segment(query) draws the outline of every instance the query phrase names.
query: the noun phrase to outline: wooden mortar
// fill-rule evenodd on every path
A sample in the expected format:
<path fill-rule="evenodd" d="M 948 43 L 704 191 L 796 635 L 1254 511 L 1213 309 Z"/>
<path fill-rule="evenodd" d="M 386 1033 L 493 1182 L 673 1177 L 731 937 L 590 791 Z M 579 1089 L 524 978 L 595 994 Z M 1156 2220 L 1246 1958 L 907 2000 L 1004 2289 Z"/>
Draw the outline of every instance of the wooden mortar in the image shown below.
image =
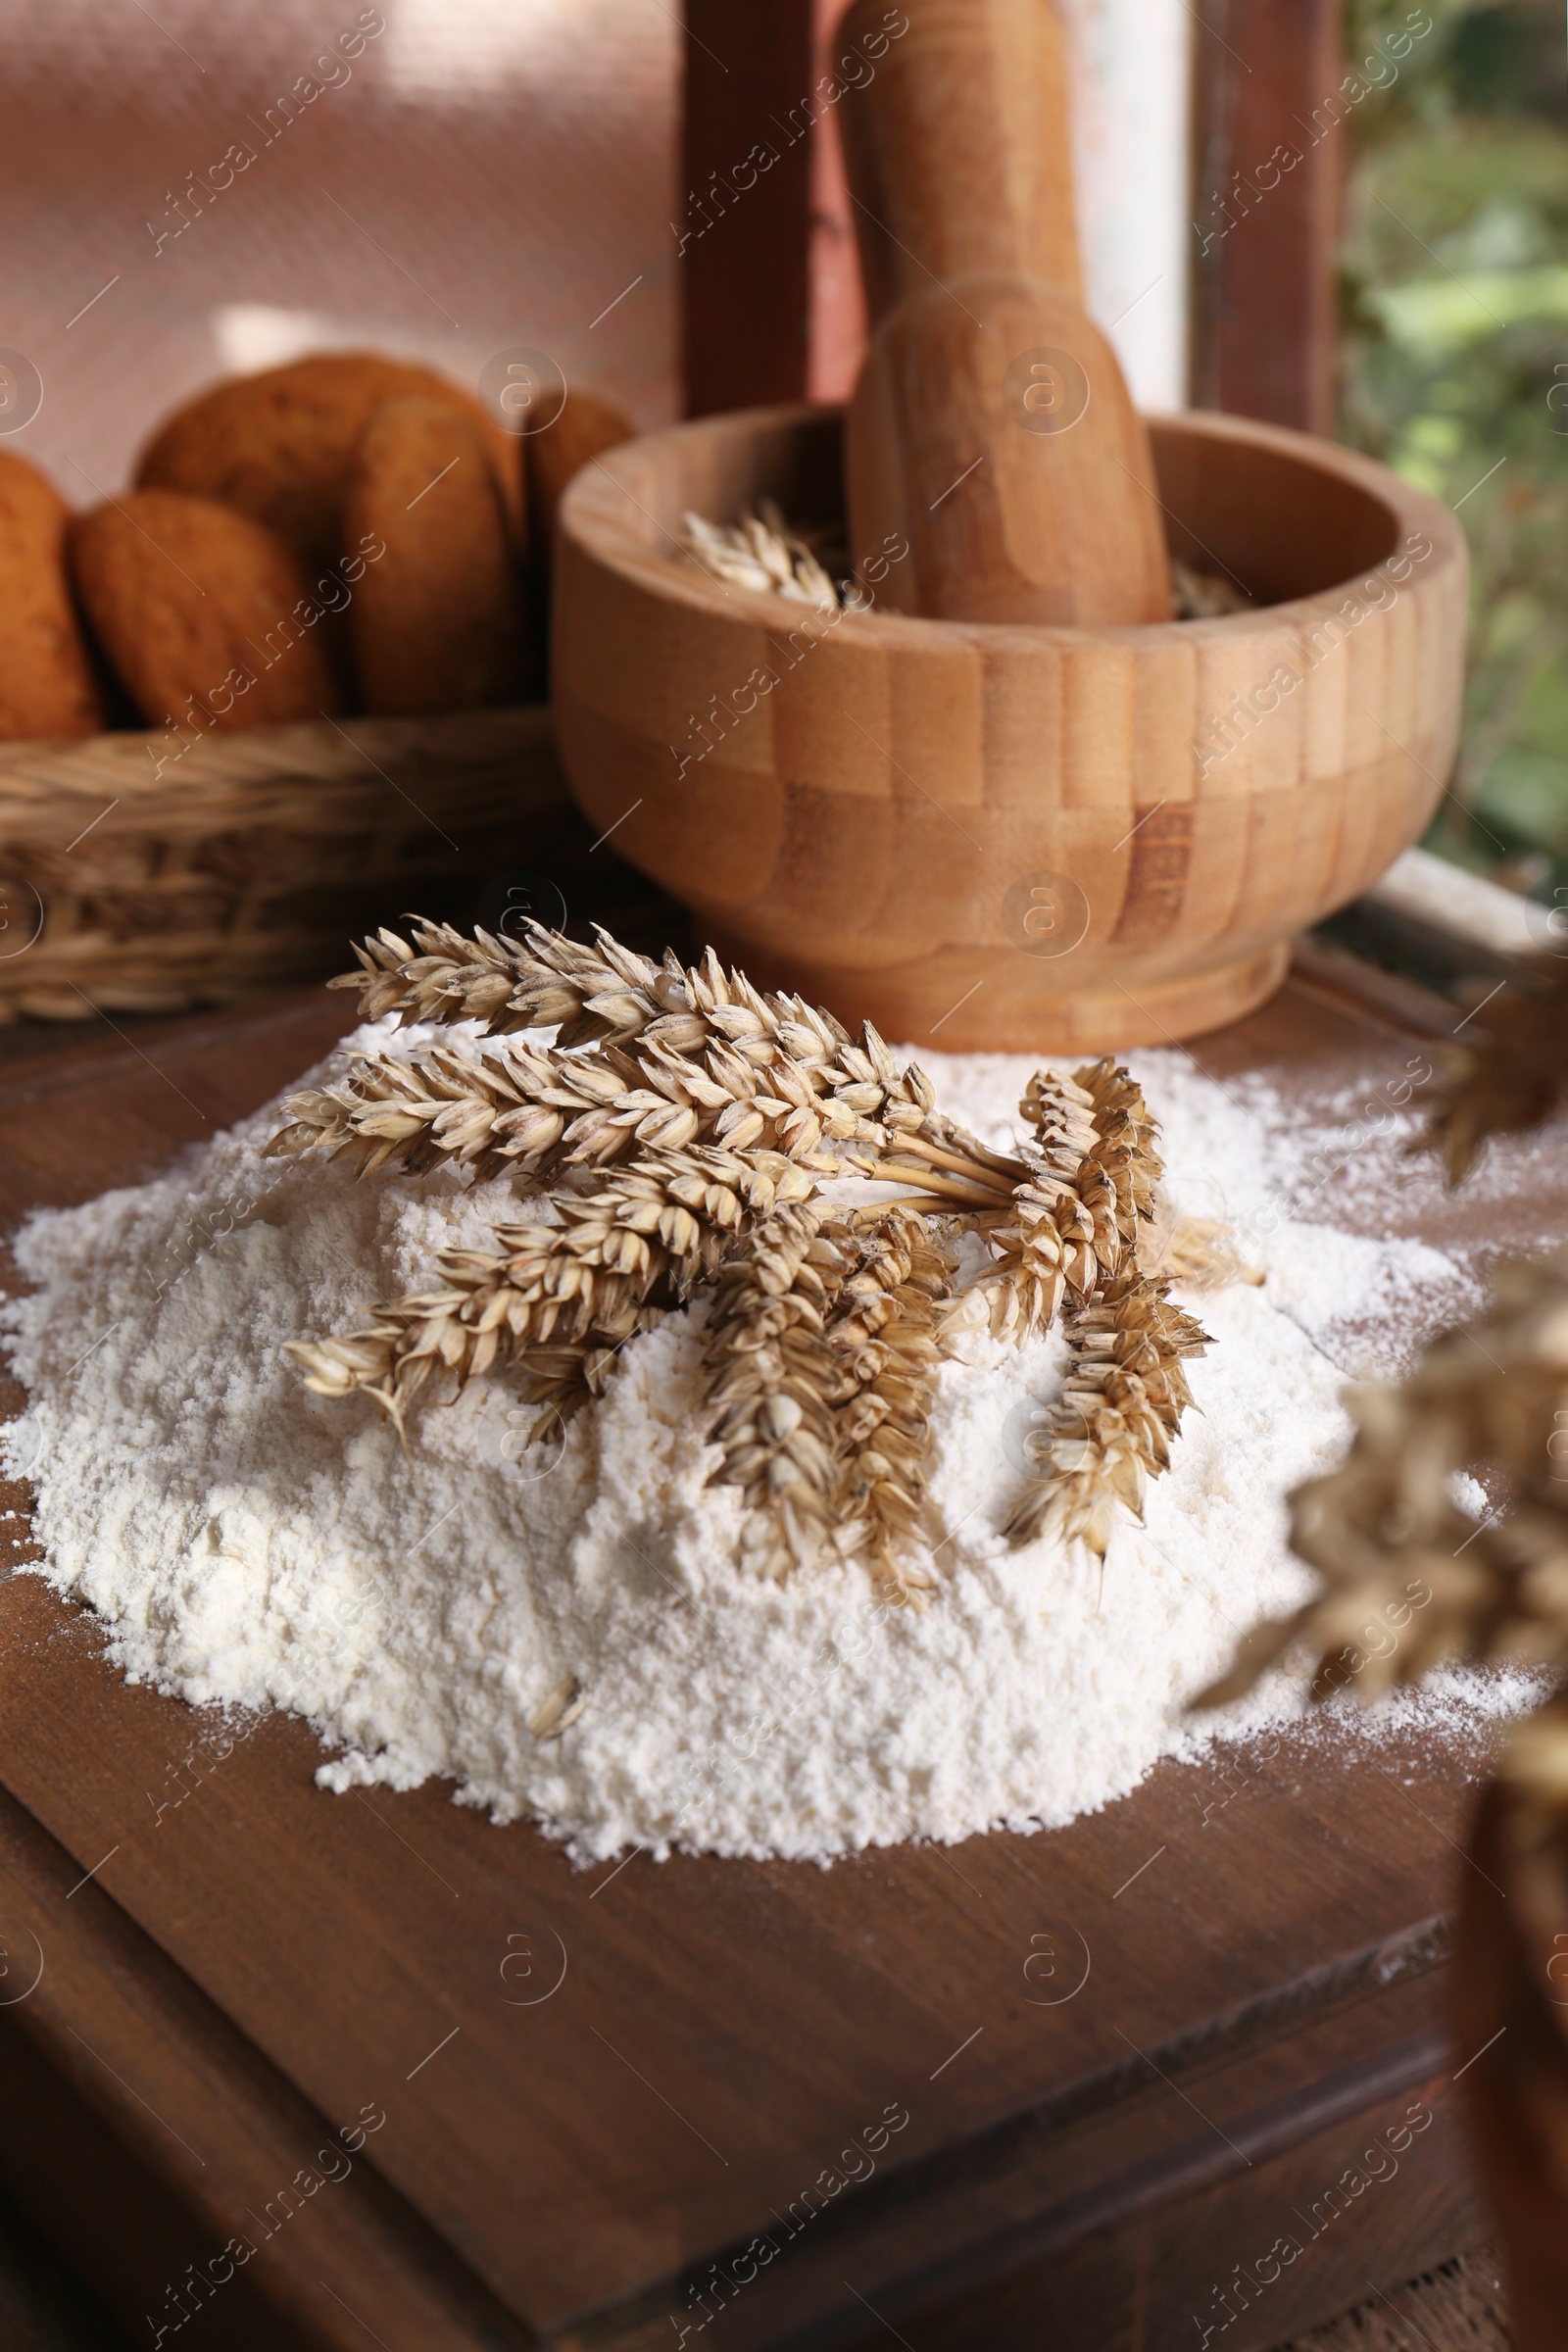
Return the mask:
<path fill-rule="evenodd" d="M 1468 552 L 1454 516 L 1384 468 L 1334 444 L 1209 413 L 1149 420 L 1173 558 L 1204 572 L 1234 574 L 1258 608 L 1222 618 L 1133 627 L 1029 628 L 868 612 L 827 614 L 715 582 L 678 545 L 684 511 L 726 521 L 770 496 L 794 522 L 827 521 L 842 514 L 839 414 L 802 407 L 709 417 L 623 445 L 578 475 L 562 506 L 553 690 L 562 756 L 579 802 L 615 847 L 692 907 L 702 933 L 762 986 L 787 986 L 904 1044 L 1082 1054 L 1189 1036 L 1244 1015 L 1280 984 L 1293 935 L 1354 897 L 1421 833 L 1446 783 L 1458 739 Z"/>

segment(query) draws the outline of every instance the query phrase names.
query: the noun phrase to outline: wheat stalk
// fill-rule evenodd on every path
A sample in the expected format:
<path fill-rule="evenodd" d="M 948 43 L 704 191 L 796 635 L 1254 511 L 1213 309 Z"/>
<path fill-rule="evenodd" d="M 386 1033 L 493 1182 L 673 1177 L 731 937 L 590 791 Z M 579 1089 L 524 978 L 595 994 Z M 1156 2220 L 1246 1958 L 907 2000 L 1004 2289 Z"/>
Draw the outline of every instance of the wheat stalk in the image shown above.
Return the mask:
<path fill-rule="evenodd" d="M 686 1010 L 688 977 L 671 954 L 661 966 L 597 929 L 595 946 L 573 941 L 530 921 L 527 947 L 476 929 L 471 938 L 451 926 L 415 918 L 409 940 L 385 927 L 354 949 L 361 969 L 329 980 L 328 987 L 358 992 L 362 1020 L 376 1020 L 396 1010 L 402 1023 L 478 1021 L 489 1034 L 501 1035 L 532 1027 L 556 1027 L 559 1048 L 630 1041 L 666 1014 Z"/>
<path fill-rule="evenodd" d="M 775 1532 L 763 1570 L 776 1578 L 812 1557 L 830 1527 L 845 1550 L 868 1545 L 876 1571 L 902 1597 L 913 1597 L 936 1581 L 906 1555 L 910 1541 L 933 1532 L 924 1469 L 927 1425 L 941 1354 L 934 1308 L 949 1287 L 950 1261 L 917 1215 L 897 1203 L 848 1219 L 829 1219 L 819 1206 L 785 1206 L 739 1241 L 719 1272 L 705 1350 L 708 1407 L 718 1414 L 710 1435 L 724 1456 L 714 1478 L 744 1487 L 748 1507 L 767 1515 Z"/>
<path fill-rule="evenodd" d="M 355 1055 L 343 1082 L 295 1094 L 285 1103 L 289 1121 L 265 1146 L 265 1156 L 293 1155 L 319 1149 L 329 1157 L 347 1154 L 362 1177 L 391 1164 L 418 1174 L 450 1160 L 483 1180 L 511 1167 L 530 1174 L 554 1159 L 595 1161 L 616 1155 L 590 1148 L 595 1114 L 617 1108 L 619 1147 L 628 1154 L 638 1147 L 680 1148 L 695 1136 L 697 1123 L 679 1101 L 658 1099 L 645 1089 L 632 1118 L 626 1077 L 602 1054 L 567 1057 L 518 1044 L 480 1057 L 440 1045 L 403 1061 L 379 1055 Z"/>
<path fill-rule="evenodd" d="M 1020 1344 L 1050 1328 L 1066 1298 L 1080 1302 L 1136 1252 L 1142 1229 L 1152 1220 L 1161 1165 L 1152 1148 L 1153 1125 L 1137 1084 L 1108 1058 L 1077 1070 L 1072 1080 L 1044 1070 L 1032 1077 L 1019 1108 L 1035 1133 L 1025 1171 L 1013 1187 L 1006 1216 L 986 1229 L 997 1264 L 952 1305 L 943 1322 L 951 1339 L 985 1323 L 994 1335 Z"/>
<path fill-rule="evenodd" d="M 811 1559 L 830 1521 L 836 1471 L 832 1402 L 838 1384 L 837 1367 L 825 1335 L 827 1313 L 850 1267 L 842 1226 L 824 1234 L 824 1213 L 817 1203 L 784 1203 L 717 1269 L 714 1305 L 705 1341 L 706 1405 L 716 1417 L 709 1434 L 723 1455 L 714 1479 L 743 1487 L 748 1509 L 767 1514 L 775 1534 L 762 1570 L 776 1579 Z"/>
<path fill-rule="evenodd" d="M 801 1072 L 785 1062 L 767 1080 L 777 1093 L 760 1091 L 754 1071 L 719 1050 L 709 1054 L 707 1068 L 650 1048 L 637 1058 L 617 1047 L 564 1055 L 549 1048 L 508 1043 L 482 1056 L 442 1044 L 403 1060 L 381 1055 L 356 1055 L 344 1083 L 292 1096 L 285 1104 L 290 1120 L 265 1147 L 268 1156 L 317 1150 L 352 1155 L 362 1176 L 389 1164 L 417 1173 L 448 1160 L 482 1179 L 510 1170 L 532 1189 L 575 1166 L 603 1166 L 646 1149 L 681 1150 L 698 1143 L 774 1151 L 826 1172 L 837 1171 L 838 1157 L 822 1152 L 828 1127 L 847 1137 L 875 1139 L 882 1131 L 832 1098 L 817 1098 Z"/>
<path fill-rule="evenodd" d="M 657 1042 L 573 1053 L 510 1041 L 481 1055 L 444 1043 L 402 1059 L 380 1054 L 356 1055 L 345 1081 L 289 1098 L 288 1123 L 268 1142 L 268 1156 L 318 1150 L 354 1154 L 361 1175 L 391 1164 L 417 1173 L 446 1159 L 485 1177 L 508 1169 L 541 1181 L 576 1164 L 603 1165 L 649 1146 L 675 1150 L 706 1141 L 733 1150 L 771 1149 L 827 1174 L 838 1173 L 848 1146 L 874 1154 L 921 1119 L 918 1071 L 898 1075 L 872 1033 L 880 1074 L 863 1049 L 844 1045 L 832 1064 L 799 1061 L 782 1049 L 761 1068 L 716 1038 L 700 1057 L 680 1054 Z M 931 1163 L 915 1171 L 926 1176 L 951 1163 L 918 1139 L 907 1148 Z M 977 1168 L 966 1174 L 970 1186 L 994 1187 L 991 1172 Z"/>

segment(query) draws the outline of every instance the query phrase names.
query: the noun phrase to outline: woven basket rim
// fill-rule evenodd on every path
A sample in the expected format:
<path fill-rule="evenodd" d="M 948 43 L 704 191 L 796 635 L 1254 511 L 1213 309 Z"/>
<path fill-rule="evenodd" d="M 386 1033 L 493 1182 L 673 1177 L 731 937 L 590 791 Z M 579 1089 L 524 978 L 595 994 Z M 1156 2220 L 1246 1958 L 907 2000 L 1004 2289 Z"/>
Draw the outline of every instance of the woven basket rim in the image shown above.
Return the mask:
<path fill-rule="evenodd" d="M 163 798 L 173 801 L 270 780 L 278 785 L 326 779 L 347 782 L 376 773 L 375 753 L 427 751 L 436 759 L 457 760 L 467 749 L 477 758 L 510 748 L 535 748 L 552 735 L 548 704 L 495 706 L 410 718 L 379 715 L 289 721 L 252 728 L 211 731 L 157 772 L 153 764 L 169 738 L 167 729 L 108 730 L 89 736 L 0 742 L 0 821 L 9 803 L 27 803 L 44 794 L 74 793 L 87 799 L 111 783 L 145 814 Z"/>
<path fill-rule="evenodd" d="M 339 961 L 363 909 L 442 880 L 463 883 L 496 869 L 521 836 L 570 801 L 554 754 L 549 707 L 531 704 L 407 718 L 351 720 L 352 735 L 329 722 L 296 722 L 201 738 L 176 775 L 155 779 L 136 762 L 163 735 L 133 730 L 84 739 L 0 746 L 0 878 L 15 938 L 36 923 L 31 938 L 0 961 L 0 1020 L 36 1006 L 56 1017 L 101 1004 L 175 1008 Z"/>

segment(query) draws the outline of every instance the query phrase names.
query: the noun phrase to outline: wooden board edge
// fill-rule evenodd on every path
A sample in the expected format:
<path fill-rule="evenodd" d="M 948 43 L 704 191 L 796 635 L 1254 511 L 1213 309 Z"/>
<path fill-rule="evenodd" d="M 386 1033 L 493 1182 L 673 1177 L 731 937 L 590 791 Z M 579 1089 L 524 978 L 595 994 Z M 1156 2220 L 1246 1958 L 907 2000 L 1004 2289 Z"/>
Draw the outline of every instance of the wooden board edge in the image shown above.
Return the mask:
<path fill-rule="evenodd" d="M 1292 2166 L 1296 2152 L 1354 2127 L 1354 2118 L 1436 2078 L 1447 2048 L 1450 1921 L 1442 1914 L 1281 1998 L 1250 2004 L 1200 2036 L 1175 2036 L 1018 2116 L 890 2174 L 832 2207 L 780 2221 L 780 2230 L 723 2247 L 618 2305 L 578 2321 L 554 2339 L 563 2352 L 648 2352 L 675 2314 L 704 2311 L 716 2281 L 768 2268 L 775 2255 L 755 2256 L 760 2244 L 773 2244 L 782 2267 L 769 2291 L 743 2301 L 723 2339 L 732 2352 L 794 2352 L 861 2342 L 839 2303 L 842 2273 L 858 2277 L 879 2309 L 926 2338 L 959 2281 L 974 2313 L 1005 2306 L 1017 2278 L 1038 2278 L 1044 2307 L 1062 2312 L 1057 2277 L 1075 2271 L 1089 2245 L 1119 2247 L 1235 2186 L 1240 2199 L 1252 2172 Z M 1051 2352 L 1097 2352 L 1101 2338 L 1060 2322 Z M 1390 2264 L 1389 2284 L 1413 2275 L 1427 2258 L 1420 2248 Z M 1128 2315 L 1111 2327 L 1100 2289 L 1094 2326 L 1114 2341 Z M 1454 2195 L 1465 2187 L 1465 2157 L 1459 2148 L 1451 2162 Z"/>
<path fill-rule="evenodd" d="M 1020 2238 L 1010 2258 L 956 2280 L 935 2277 L 892 2293 L 868 2276 L 852 2241 L 834 2248 L 838 2295 L 806 2325 L 775 2335 L 725 2332 L 725 2343 L 765 2343 L 768 2352 L 880 2352 L 891 2332 L 928 2352 L 1040 2352 L 1043 2317 L 1051 2317 L 1050 2352 L 1106 2352 L 1111 2345 L 1165 2352 L 1190 2344 L 1225 2352 L 1263 2352 L 1438 2266 L 1481 2241 L 1489 2225 L 1476 2190 L 1462 2115 L 1446 2061 L 1434 2066 L 1432 2046 L 1415 2043 L 1364 2094 L 1287 2145 L 1163 2199 L 1148 2200 L 1068 2243 L 1031 2250 Z M 694 2333 L 703 2313 L 721 2301 L 711 2268 L 661 2310 L 610 2339 L 597 2329 L 566 2329 L 553 2340 L 553 2352 L 659 2352 L 687 2314 Z M 1285 2237 L 1295 2240 L 1299 2255 L 1265 2261 Z M 1201 2263 L 1200 2247 L 1226 2249 L 1225 2260 Z M 1402 2178 L 1398 2195 L 1382 2194 Z"/>
<path fill-rule="evenodd" d="M 362 2352 L 368 2330 L 401 2352 L 530 2352 L 535 2342 L 374 2168 L 372 2140 L 401 2085 L 368 2083 L 360 2113 L 335 2121 L 319 2114 L 9 1792 L 0 1789 L 0 2076 L 9 2129 L 0 2137 L 0 2180 L 134 2335 L 155 2348 L 177 2333 L 192 2345 L 318 2348 L 318 2352 Z"/>
<path fill-rule="evenodd" d="M 982 2340 L 989 2352 L 1038 2352 L 1042 2314 L 1053 2315 L 1052 2352 L 1099 2352 L 1125 2343 L 1145 2352 L 1173 2352 L 1188 2344 L 1231 2352 L 1263 2352 L 1449 2259 L 1484 2236 L 1486 2224 L 1474 2187 L 1459 2105 L 1446 2064 L 1437 2069 L 1400 2068 L 1378 2085 L 1376 2096 L 1343 2112 L 1316 2132 L 1203 2188 L 1114 2222 L 1060 2252 L 1019 2266 L 984 2293 L 918 2312 L 921 2352 L 956 2352 Z M 858 2316 L 853 2333 L 798 2339 L 777 2352 L 869 2352 L 887 2337 Z M 1396 2163 L 1386 2135 L 1425 2114 L 1402 2155 L 1410 2170 L 1378 2173 L 1374 2150 Z M 1224 2249 L 1218 2262 L 1199 2263 L 1199 2247 Z M 1300 2249 L 1286 2262 L 1279 2251 L 1288 2239 Z M 1154 2279 L 1162 2281 L 1157 2309 L 1151 2293 Z M 1403 2195 L 1383 2194 L 1403 2178 Z"/>

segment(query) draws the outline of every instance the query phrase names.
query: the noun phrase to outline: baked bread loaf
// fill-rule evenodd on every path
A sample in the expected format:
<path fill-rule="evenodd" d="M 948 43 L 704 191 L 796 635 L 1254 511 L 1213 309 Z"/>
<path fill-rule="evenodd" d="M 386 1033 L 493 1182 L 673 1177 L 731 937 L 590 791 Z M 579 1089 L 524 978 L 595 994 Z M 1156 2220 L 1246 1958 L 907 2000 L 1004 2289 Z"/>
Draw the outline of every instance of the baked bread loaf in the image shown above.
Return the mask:
<path fill-rule="evenodd" d="M 466 415 L 445 400 L 399 397 L 373 410 L 355 448 L 343 513 L 345 534 L 352 545 L 383 544 L 385 551 L 358 582 L 349 617 L 363 705 L 372 712 L 415 714 L 518 699 L 523 660 L 522 612 L 509 534 L 480 435 Z"/>
<path fill-rule="evenodd" d="M 72 510 L 50 483 L 21 457 L 0 453 L 0 740 L 86 736 L 104 725 L 102 705 L 71 596 L 66 564 L 66 537 Z"/>
<path fill-rule="evenodd" d="M 547 562 L 560 503 L 570 480 L 581 467 L 604 451 L 633 437 L 636 428 L 615 405 L 589 390 L 572 389 L 559 417 L 550 426 L 524 439 L 529 510 L 544 558 Z"/>
<path fill-rule="evenodd" d="M 146 722 L 230 729 L 336 713 L 342 709 L 322 642 L 334 607 L 311 592 L 292 550 L 260 523 L 214 501 L 164 490 L 133 491 L 76 519 L 71 533 L 71 559 L 77 591 L 102 645 Z"/>
<path fill-rule="evenodd" d="M 371 411 L 389 398 L 414 396 L 442 401 L 468 418 L 481 438 L 514 549 L 520 555 L 525 535 L 522 474 L 514 439 L 466 393 L 430 369 L 367 353 L 317 356 L 259 373 L 219 383 L 169 417 L 144 450 L 136 471 L 137 485 L 220 500 L 275 531 L 310 567 L 334 564 L 354 544 L 344 531 L 342 514 L 353 453 Z"/>

